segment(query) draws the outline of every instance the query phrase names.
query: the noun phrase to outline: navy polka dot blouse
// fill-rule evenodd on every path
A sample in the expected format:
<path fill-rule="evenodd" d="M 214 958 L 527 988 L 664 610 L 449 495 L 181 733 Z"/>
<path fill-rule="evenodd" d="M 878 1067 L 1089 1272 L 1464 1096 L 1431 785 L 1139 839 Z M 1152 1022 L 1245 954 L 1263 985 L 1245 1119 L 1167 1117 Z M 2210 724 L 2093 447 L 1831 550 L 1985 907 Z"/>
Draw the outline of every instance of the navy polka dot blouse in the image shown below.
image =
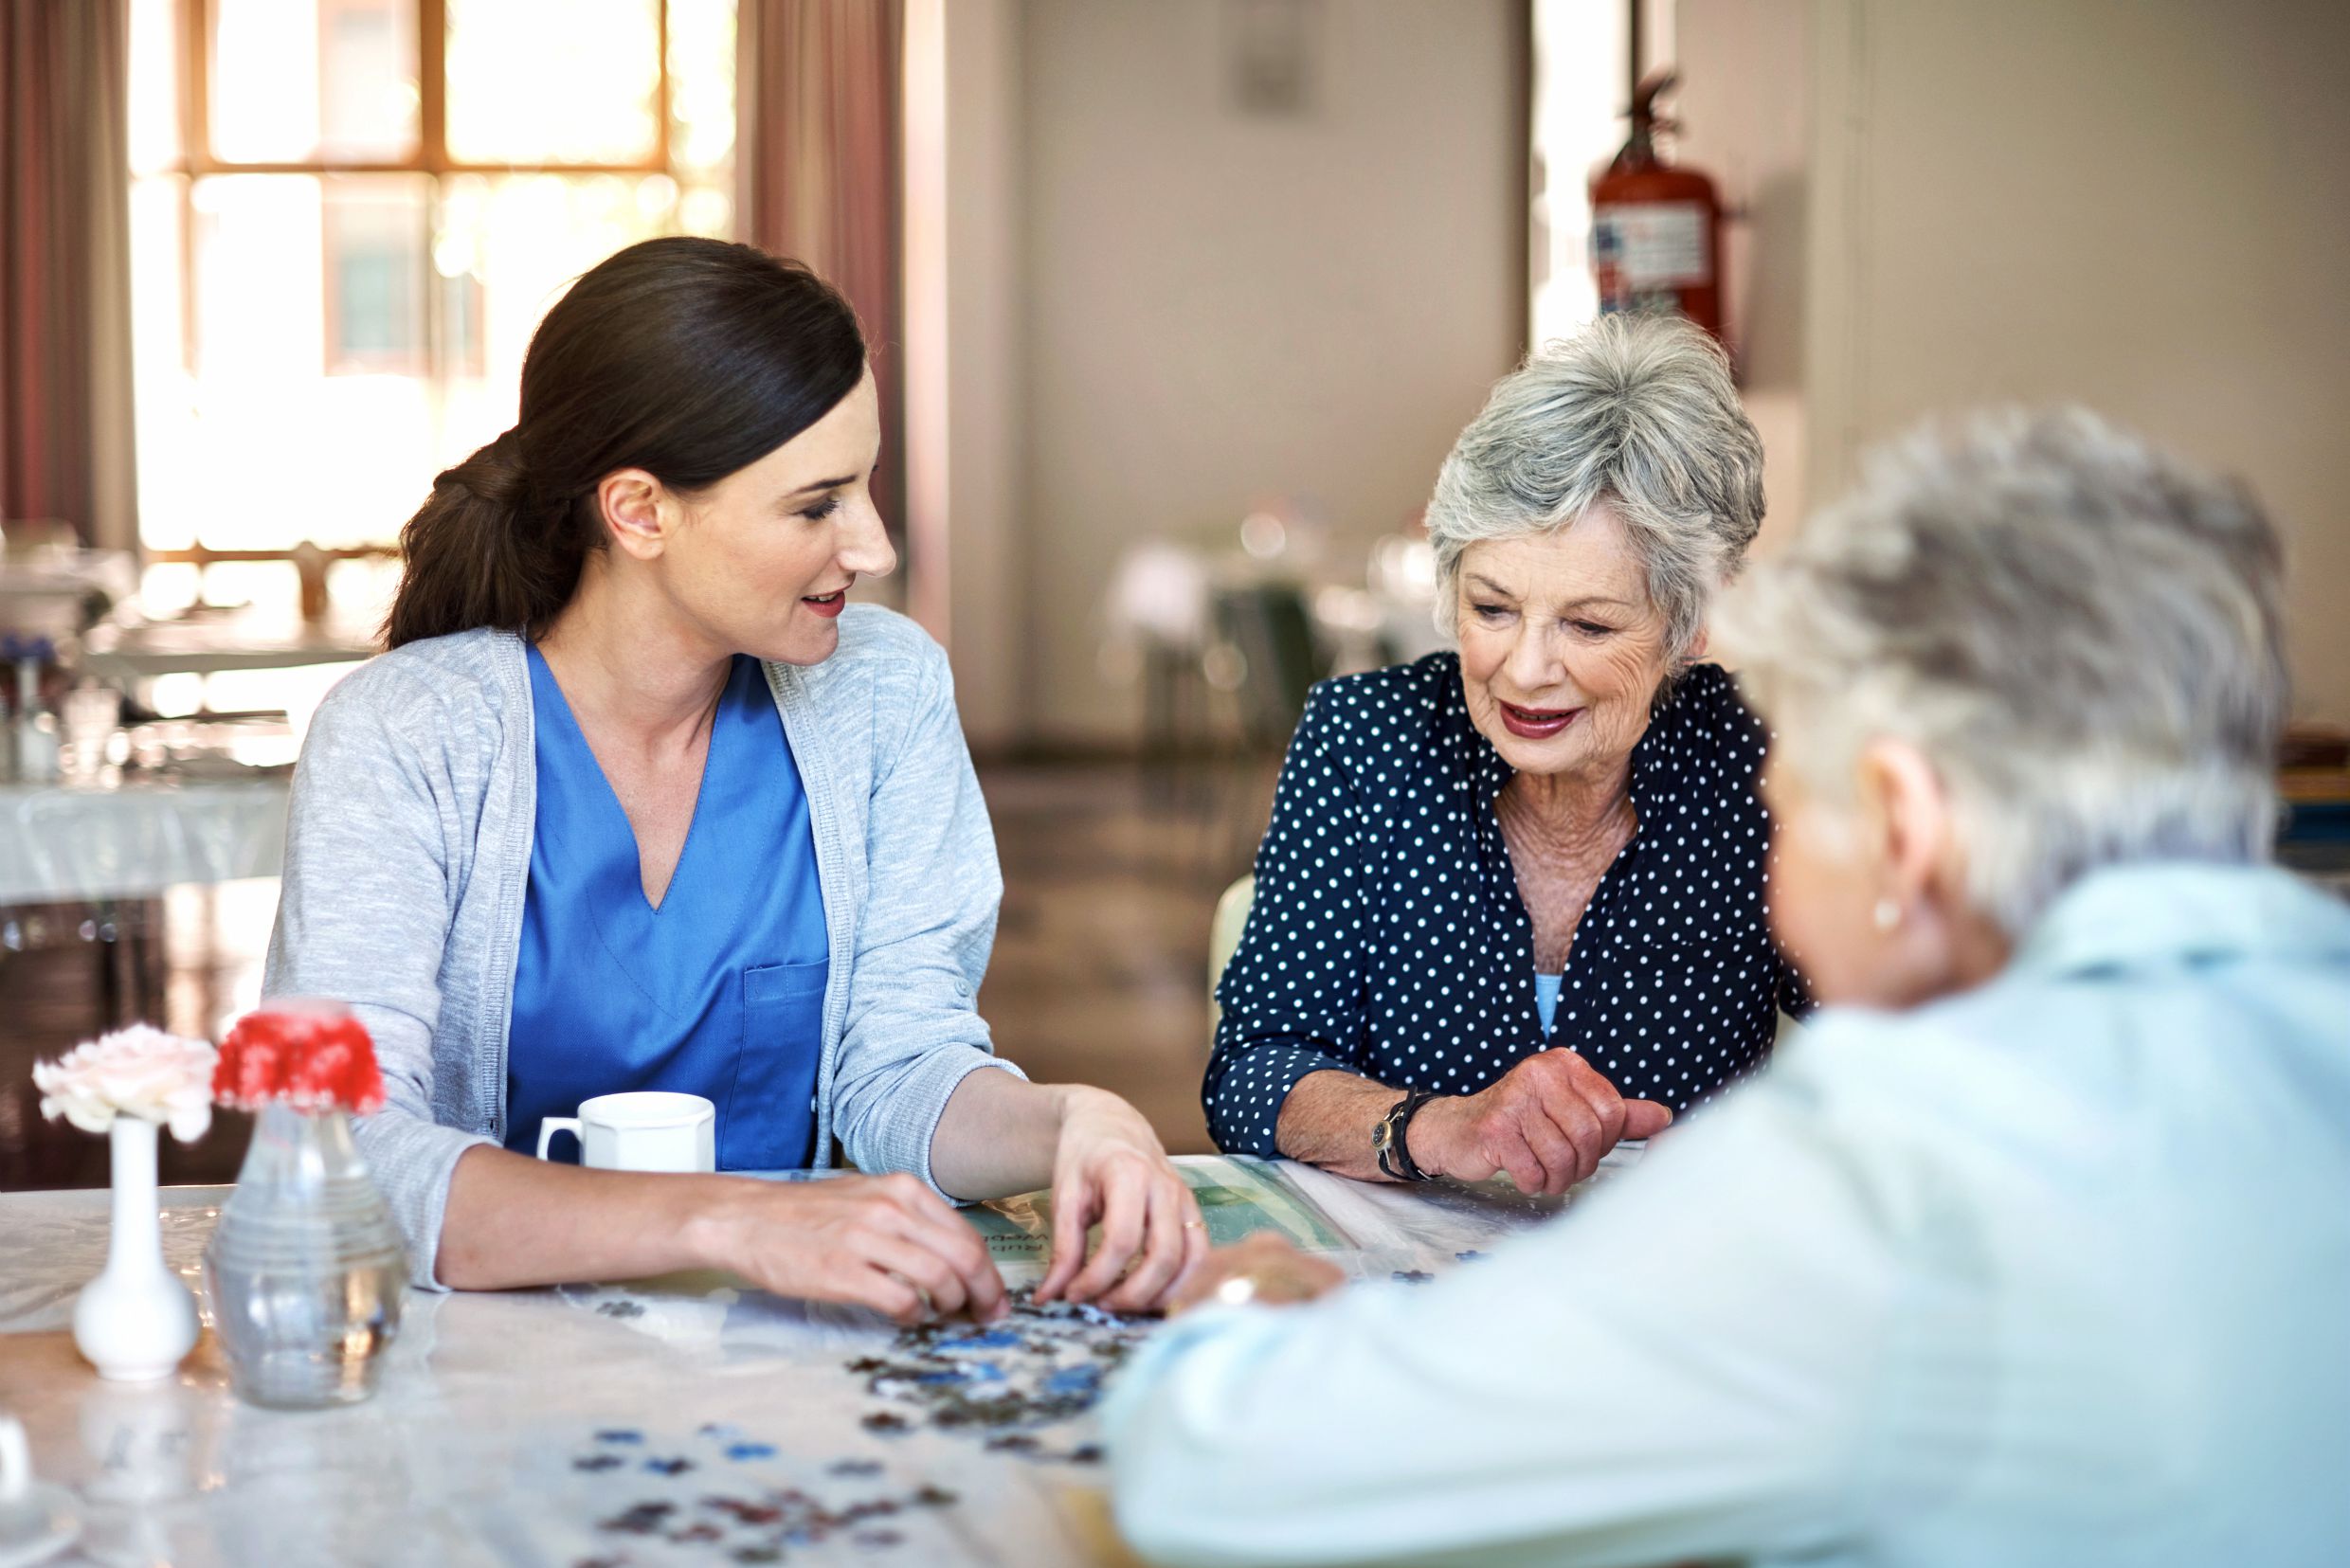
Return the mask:
<path fill-rule="evenodd" d="M 1512 771 L 1469 719 L 1456 656 L 1447 653 L 1314 687 L 1281 772 L 1271 826 L 1257 855 L 1256 904 L 1217 993 L 1222 1011 L 1202 1093 L 1213 1136 L 1227 1152 L 1274 1156 L 1277 1115 L 1292 1087 L 1308 1072 L 1333 1068 L 1396 1087 L 1473 1093 L 1545 1047 L 1573 1047 L 1626 1094 L 1686 1108 L 1757 1065 L 1770 1049 L 1780 1008 L 1802 1012 L 1810 1005 L 1762 924 L 1768 819 L 1755 787 L 1766 736 L 1718 665 L 1694 666 L 1673 687 L 1633 753 L 1630 784 L 1639 826 L 1600 884 L 1574 934 L 1552 1031 L 1546 1038 L 1536 1001 L 1532 933 L 1492 802 Z"/>

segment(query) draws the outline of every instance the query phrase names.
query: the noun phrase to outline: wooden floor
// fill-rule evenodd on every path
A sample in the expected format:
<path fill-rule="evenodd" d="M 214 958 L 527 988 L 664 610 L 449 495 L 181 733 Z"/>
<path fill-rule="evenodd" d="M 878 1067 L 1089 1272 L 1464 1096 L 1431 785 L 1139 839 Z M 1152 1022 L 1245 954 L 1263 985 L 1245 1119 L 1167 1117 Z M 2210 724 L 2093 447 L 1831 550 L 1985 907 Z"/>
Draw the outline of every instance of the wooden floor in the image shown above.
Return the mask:
<path fill-rule="evenodd" d="M 1270 771 L 1145 777 L 1130 765 L 984 768 L 1007 887 L 993 959 L 979 1002 L 1000 1050 L 1039 1080 L 1095 1082 L 1133 1100 L 1175 1153 L 1208 1148 L 1197 1090 L 1208 1050 L 1205 973 L 1208 920 L 1222 886 L 1245 870 L 1270 798 Z M 216 1036 L 223 1022 L 257 1000 L 276 888 L 271 881 L 174 891 L 165 898 L 99 910 L 78 907 L 0 910 L 0 1190 L 104 1185 L 104 1141 L 41 1119 L 29 1070 L 117 1019 L 143 1017 L 178 1032 Z M 186 1148 L 162 1139 L 161 1176 L 169 1183 L 232 1180 L 247 1138 L 244 1118 L 225 1113 L 206 1140 Z"/>

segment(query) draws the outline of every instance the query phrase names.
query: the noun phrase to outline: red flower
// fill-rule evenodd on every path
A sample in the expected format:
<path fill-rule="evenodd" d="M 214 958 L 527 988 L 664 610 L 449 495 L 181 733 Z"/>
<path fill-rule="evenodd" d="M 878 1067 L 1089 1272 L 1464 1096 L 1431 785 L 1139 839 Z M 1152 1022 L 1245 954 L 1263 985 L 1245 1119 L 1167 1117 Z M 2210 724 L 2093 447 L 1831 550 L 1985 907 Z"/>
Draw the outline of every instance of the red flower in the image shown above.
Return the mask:
<path fill-rule="evenodd" d="M 280 1004 L 251 1013 L 238 1021 L 223 1043 L 211 1088 L 216 1103 L 249 1109 L 279 1100 L 304 1108 L 336 1107 L 361 1115 L 381 1109 L 385 1094 L 370 1035 L 356 1019 L 339 1008 Z"/>

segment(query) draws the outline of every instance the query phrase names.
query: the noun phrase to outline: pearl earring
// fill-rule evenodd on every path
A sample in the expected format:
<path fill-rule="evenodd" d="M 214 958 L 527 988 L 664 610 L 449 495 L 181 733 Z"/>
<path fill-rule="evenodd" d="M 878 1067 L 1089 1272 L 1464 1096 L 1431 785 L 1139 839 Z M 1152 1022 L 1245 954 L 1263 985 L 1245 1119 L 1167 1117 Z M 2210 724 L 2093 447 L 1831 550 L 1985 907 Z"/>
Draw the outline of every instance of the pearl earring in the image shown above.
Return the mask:
<path fill-rule="evenodd" d="M 1890 932 L 1899 926 L 1902 916 L 1902 909 L 1897 901 L 1889 896 L 1876 901 L 1873 911 L 1873 918 L 1876 928 L 1883 932 Z"/>

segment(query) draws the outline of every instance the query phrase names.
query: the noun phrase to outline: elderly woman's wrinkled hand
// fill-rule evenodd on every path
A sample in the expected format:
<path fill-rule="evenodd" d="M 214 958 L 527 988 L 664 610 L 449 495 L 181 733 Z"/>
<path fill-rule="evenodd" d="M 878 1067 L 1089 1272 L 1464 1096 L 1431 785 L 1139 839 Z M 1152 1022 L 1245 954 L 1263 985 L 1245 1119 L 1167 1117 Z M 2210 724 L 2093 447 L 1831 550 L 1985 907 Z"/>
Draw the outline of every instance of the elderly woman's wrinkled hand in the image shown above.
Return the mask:
<path fill-rule="evenodd" d="M 1292 1305 L 1315 1300 L 1346 1282 L 1346 1273 L 1330 1262 L 1300 1253 L 1285 1236 L 1261 1231 L 1234 1245 L 1215 1250 L 1181 1284 L 1166 1308 L 1170 1315 L 1207 1305 Z"/>
<path fill-rule="evenodd" d="M 1556 1196 L 1592 1176 L 1603 1156 L 1620 1141 L 1645 1139 L 1662 1131 L 1672 1120 L 1670 1108 L 1654 1101 L 1623 1099 L 1607 1078 L 1572 1050 L 1551 1049 L 1531 1055 L 1478 1094 L 1432 1100 L 1411 1120 L 1407 1144 L 1414 1162 L 1424 1172 L 1477 1182 L 1505 1171 L 1521 1192 Z"/>

